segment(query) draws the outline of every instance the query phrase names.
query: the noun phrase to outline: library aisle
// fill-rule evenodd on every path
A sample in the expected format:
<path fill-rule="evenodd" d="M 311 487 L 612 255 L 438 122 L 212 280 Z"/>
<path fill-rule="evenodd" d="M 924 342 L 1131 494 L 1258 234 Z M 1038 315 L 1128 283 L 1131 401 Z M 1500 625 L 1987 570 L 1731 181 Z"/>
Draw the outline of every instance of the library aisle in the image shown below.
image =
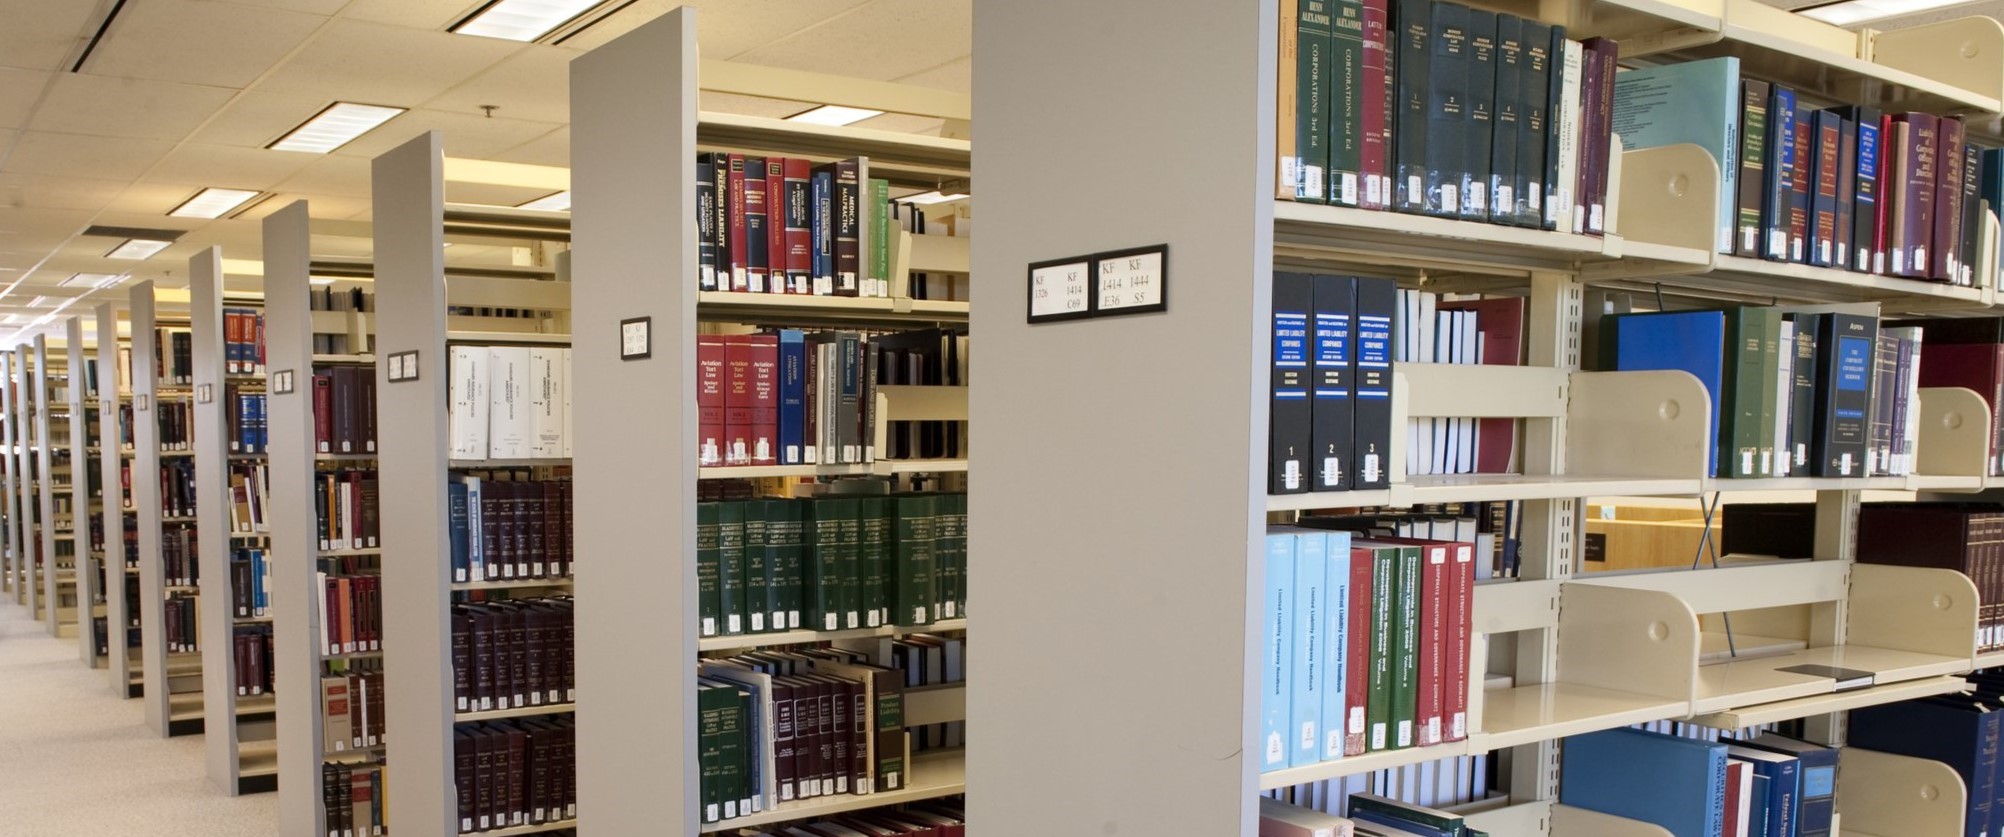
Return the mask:
<path fill-rule="evenodd" d="M 163 739 L 146 728 L 137 703 L 123 701 L 101 687 L 102 672 L 76 665 L 74 643 L 49 636 L 26 609 L 8 602 L 0 612 L 0 712 L 11 721 L 0 735 L 0 832 L 10 837 L 123 837 L 146 834 L 199 834 L 209 837 L 265 837 L 276 832 L 278 800 L 275 793 L 228 797 L 214 792 L 203 770 L 203 744 L 199 736 Z"/>

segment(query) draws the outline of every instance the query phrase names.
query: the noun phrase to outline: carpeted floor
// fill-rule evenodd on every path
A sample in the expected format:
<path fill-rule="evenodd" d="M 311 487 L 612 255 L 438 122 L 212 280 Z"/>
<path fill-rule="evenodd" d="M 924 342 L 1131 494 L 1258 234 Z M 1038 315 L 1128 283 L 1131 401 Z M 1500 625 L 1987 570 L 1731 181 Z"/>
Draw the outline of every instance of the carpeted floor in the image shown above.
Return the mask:
<path fill-rule="evenodd" d="M 277 794 L 261 794 L 231 798 L 212 786 L 205 775 L 201 736 L 159 739 L 145 727 L 140 703 L 114 697 L 103 671 L 86 668 L 77 659 L 75 639 L 51 639 L 10 596 L 0 603 L 0 835 L 7 837 L 266 837 L 277 833 Z"/>

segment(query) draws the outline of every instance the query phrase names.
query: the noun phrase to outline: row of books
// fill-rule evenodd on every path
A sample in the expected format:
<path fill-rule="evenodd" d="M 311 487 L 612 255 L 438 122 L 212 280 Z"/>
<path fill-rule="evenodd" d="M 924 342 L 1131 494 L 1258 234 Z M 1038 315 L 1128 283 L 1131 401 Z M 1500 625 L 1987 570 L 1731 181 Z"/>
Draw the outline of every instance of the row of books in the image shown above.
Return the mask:
<path fill-rule="evenodd" d="M 1259 837 L 1350 837 L 1355 834 L 1373 837 L 1489 837 L 1487 832 L 1466 826 L 1463 816 L 1375 794 L 1352 793 L 1340 801 L 1347 814 L 1342 816 L 1265 797 L 1259 798 Z"/>
<path fill-rule="evenodd" d="M 460 834 L 549 823 L 577 818 L 576 744 L 575 727 L 569 717 L 546 717 L 460 725 L 455 728 L 453 743 L 453 773 Z"/>
<path fill-rule="evenodd" d="M 316 602 L 321 647 L 330 655 L 382 650 L 381 576 L 377 575 L 339 575 L 316 571 L 316 580 L 322 593 Z"/>
<path fill-rule="evenodd" d="M 234 685 L 237 696 L 253 696 L 273 693 L 273 653 L 274 649 L 272 628 L 267 625 L 237 626 L 233 631 Z"/>
<path fill-rule="evenodd" d="M 1508 800 L 1507 792 L 1498 797 L 1503 774 L 1499 752 L 1483 752 L 1397 766 L 1375 771 L 1367 771 L 1275 789 L 1264 794 L 1276 801 L 1339 815 L 1343 813 L 1348 799 L 1355 794 L 1375 794 L 1426 807 L 1470 810 Z M 1484 688 L 1508 688 L 1515 680 L 1509 676 L 1490 674 Z"/>
<path fill-rule="evenodd" d="M 1399 211 L 1597 235 L 1604 227 L 1611 153 L 1610 113 L 1619 47 L 1609 39 L 1570 40 L 1564 27 L 1433 0 L 1289 0 L 1281 12 L 1276 198 Z"/>
<path fill-rule="evenodd" d="M 380 837 L 388 831 L 387 810 L 385 799 L 387 787 L 387 765 L 378 762 L 361 764 L 341 763 L 326 763 L 322 765 L 322 801 L 328 837 Z"/>
<path fill-rule="evenodd" d="M 192 332 L 187 326 L 177 327 L 157 327 L 154 331 L 153 345 L 156 377 L 160 384 L 186 386 L 193 382 Z"/>
<path fill-rule="evenodd" d="M 808 499 L 699 502 L 697 520 L 698 633 L 708 636 L 800 630 L 846 630 L 886 625 L 921 626 L 966 615 L 966 495 L 911 493 L 869 496 L 826 495 Z"/>
<path fill-rule="evenodd" d="M 1965 837 L 1996 833 L 2004 823 L 2004 763 L 1999 763 L 1999 743 L 2004 736 L 2004 674 L 1993 668 L 1970 674 L 1968 691 L 1851 711 L 1847 728 L 1847 741 L 1850 746 L 1939 761 L 1956 770 L 1966 790 Z"/>
<path fill-rule="evenodd" d="M 899 672 L 867 663 L 861 654 L 826 647 L 791 652 L 761 651 L 700 662 L 697 704 L 703 822 L 725 821 L 764 811 L 767 807 L 800 799 L 893 791 L 903 788 L 910 780 L 903 722 L 903 679 Z"/>
<path fill-rule="evenodd" d="M 159 448 L 164 451 L 183 451 L 192 449 L 193 439 L 193 405 L 185 399 L 171 398 L 156 398 L 154 404 Z"/>
<path fill-rule="evenodd" d="M 376 383 L 373 369 L 365 366 L 339 365 L 315 370 L 312 381 L 312 400 L 317 453 L 349 455 L 374 453 L 376 449 Z"/>
<path fill-rule="evenodd" d="M 1784 308 L 1743 307 L 1732 309 L 1603 315 L 1599 328 L 1600 368 L 1615 370 L 1685 370 L 1700 379 L 1711 396 L 1714 420 L 1710 472 L 1722 478 L 1786 476 L 1847 477 L 1912 473 L 1918 445 L 1921 327 L 1882 327 L 1873 315 L 1840 311 L 1794 311 Z"/>
<path fill-rule="evenodd" d="M 1393 355 L 1396 363 L 1522 366 L 1525 301 L 1521 296 L 1448 301 L 1436 294 L 1410 289 L 1400 289 Z M 1515 445 L 1517 421 L 1507 418 L 1426 417 L 1407 419 L 1406 473 L 1410 475 L 1506 473 L 1519 466 Z"/>
<path fill-rule="evenodd" d="M 1389 279 L 1283 273 L 1273 274 L 1272 341 L 1269 415 L 1269 494 L 1385 488 L 1389 485 L 1395 319 L 1399 312 L 1399 288 Z"/>
<path fill-rule="evenodd" d="M 269 434 L 266 395 L 262 392 L 250 392 L 234 384 L 225 387 L 226 437 L 229 441 L 229 451 L 234 454 L 256 454 L 268 452 Z"/>
<path fill-rule="evenodd" d="M 1861 506 L 1857 522 L 1856 561 L 1866 563 L 1951 569 L 1967 575 L 1978 588 L 1977 646 L 1981 652 L 2004 650 L 2004 505 L 1989 503 L 1869 503 Z M 1794 504 L 1729 504 L 1722 515 L 1721 545 L 1728 554 L 1772 556 L 1793 559 L 1813 559 L 1816 511 L 1813 504 Z"/>
<path fill-rule="evenodd" d="M 570 479 L 526 479 L 523 472 L 454 473 L 447 485 L 451 573 L 455 582 L 570 577 L 575 553 L 572 527 L 573 493 Z"/>
<path fill-rule="evenodd" d="M 873 664 L 903 672 L 906 689 L 941 686 L 965 682 L 965 637 L 960 635 L 911 634 L 901 637 L 885 637 L 837 640 L 834 644 L 838 647 L 864 655 Z M 965 745 L 965 720 L 957 720 L 922 726 L 907 725 L 912 753 L 961 747 Z"/>
<path fill-rule="evenodd" d="M 360 287 L 336 288 L 332 286 L 316 286 L 309 292 L 309 310 L 318 311 L 374 313 L 373 291 Z M 349 333 L 313 333 L 313 352 L 317 355 L 362 355 L 373 353 L 373 328 L 353 329 L 360 332 L 360 343 L 353 342 Z"/>
<path fill-rule="evenodd" d="M 1925 351 L 1920 354 L 1920 385 L 1924 387 L 1963 387 L 1977 392 L 1991 408 L 1990 442 L 1986 470 L 1991 475 L 2004 474 L 2004 413 L 1998 409 L 2004 402 L 2004 317 L 1950 318 L 1893 322 L 1891 326 L 1921 328 L 1920 338 Z"/>
<path fill-rule="evenodd" d="M 1811 837 L 1833 833 L 1840 750 L 1770 733 L 1739 739 L 1711 740 L 1632 728 L 1621 728 L 1565 738 L 1561 762 L 1560 801 L 1564 804 L 1658 825 L 1677 837 L 1766 834 L 1772 837 Z"/>
<path fill-rule="evenodd" d="M 270 505 L 269 466 L 261 462 L 242 462 L 232 461 L 227 472 L 230 533 L 242 535 L 270 532 L 267 514 Z"/>
<path fill-rule="evenodd" d="M 354 751 L 375 747 L 383 743 L 386 729 L 386 700 L 383 685 L 383 672 L 376 670 L 359 670 L 322 676 L 320 683 L 324 751 L 330 754 Z"/>
<path fill-rule="evenodd" d="M 890 241 L 892 230 L 888 180 L 870 178 L 869 159 L 861 157 L 818 165 L 802 158 L 766 158 L 727 153 L 702 153 L 696 161 L 699 290 L 853 297 L 890 297 Z"/>
<path fill-rule="evenodd" d="M 230 564 L 232 611 L 235 618 L 244 619 L 268 616 L 269 608 L 269 592 L 271 565 L 265 548 L 233 547 Z"/>
<path fill-rule="evenodd" d="M 160 480 L 161 514 L 167 518 L 192 518 L 196 512 L 195 461 L 191 456 L 160 460 L 158 468 Z"/>
<path fill-rule="evenodd" d="M 262 375 L 265 370 L 265 337 L 263 312 L 259 309 L 225 307 L 223 311 L 225 370 L 229 375 Z"/>
<path fill-rule="evenodd" d="M 450 457 L 454 459 L 559 459 L 571 456 L 570 429 L 570 348 L 550 347 L 454 345 L 450 349 L 449 414 Z"/>
<path fill-rule="evenodd" d="M 575 699 L 574 632 L 573 600 L 566 597 L 454 604 L 451 620 L 451 645 L 455 707 L 457 712 L 474 712 L 573 703 Z"/>
<path fill-rule="evenodd" d="M 734 837 L 966 837 L 965 805 L 958 797 L 890 808 L 879 809 L 786 825 L 733 831 Z"/>
<path fill-rule="evenodd" d="M 732 466 L 865 463 L 875 461 L 875 353 L 861 332 L 804 332 L 789 329 L 770 334 L 697 336 L 698 463 L 704 467 Z"/>
<path fill-rule="evenodd" d="M 187 524 L 170 524 L 162 527 L 160 539 L 160 556 L 162 563 L 163 583 L 168 586 L 194 587 L 200 584 L 200 563 L 198 553 L 198 539 L 194 528 Z"/>
<path fill-rule="evenodd" d="M 1427 746 L 1466 739 L 1475 543 L 1354 536 L 1350 528 L 1369 529 L 1369 522 L 1350 518 L 1305 516 L 1300 521 L 1316 528 L 1270 527 L 1266 543 L 1262 678 L 1260 684 L 1260 769 L 1264 772 L 1309 765 L 1375 751 Z"/>
<path fill-rule="evenodd" d="M 192 593 L 174 592 L 167 595 L 162 613 L 166 649 L 172 653 L 184 653 L 200 651 L 199 597 Z"/>
<path fill-rule="evenodd" d="M 349 550 L 378 548 L 380 544 L 379 484 L 375 470 L 341 469 L 322 469 L 315 472 L 314 495 L 316 510 L 316 528 L 321 550 Z"/>

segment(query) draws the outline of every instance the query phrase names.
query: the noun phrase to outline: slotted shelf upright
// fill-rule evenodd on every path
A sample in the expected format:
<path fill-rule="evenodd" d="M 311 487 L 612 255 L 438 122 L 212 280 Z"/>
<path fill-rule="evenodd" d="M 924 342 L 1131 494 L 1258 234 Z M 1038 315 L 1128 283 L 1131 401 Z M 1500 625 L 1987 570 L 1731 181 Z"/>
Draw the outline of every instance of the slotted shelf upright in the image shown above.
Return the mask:
<path fill-rule="evenodd" d="M 70 441 L 70 481 L 68 525 L 75 558 L 75 594 L 79 659 L 93 668 L 105 665 L 105 655 L 98 652 L 101 642 L 109 649 L 109 631 L 97 628 L 96 620 L 107 617 L 104 591 L 114 578 L 106 575 L 104 562 L 93 537 L 95 519 L 91 510 L 97 501 L 91 487 L 100 484 L 98 441 L 90 435 L 91 416 L 99 415 L 90 383 L 93 378 L 86 347 L 84 315 L 79 314 L 64 319 L 66 369 L 69 375 L 64 400 L 67 417 L 67 437 Z"/>
<path fill-rule="evenodd" d="M 137 522 L 141 648 L 142 695 L 147 727 L 162 738 L 203 732 L 204 726 L 201 668 L 203 647 L 217 641 L 212 637 L 202 637 L 195 652 L 174 652 L 168 648 L 165 621 L 169 591 L 164 560 L 164 513 L 161 480 L 163 452 L 158 415 L 164 402 L 186 400 L 186 388 L 163 384 L 154 349 L 157 319 L 155 288 L 151 280 L 135 284 L 130 291 L 130 324 L 133 457 L 131 471 L 132 512 Z M 175 588 L 175 594 L 199 594 L 197 589 Z"/>
<path fill-rule="evenodd" d="M 97 407 L 100 419 L 95 439 L 100 458 L 101 495 L 98 508 L 103 536 L 103 560 L 106 570 L 106 600 L 109 685 L 116 695 L 126 698 L 138 698 L 144 689 L 143 664 L 131 654 L 135 649 L 143 653 L 143 643 L 136 649 L 129 643 L 142 618 L 131 606 L 139 601 L 140 569 L 129 561 L 125 521 L 133 513 L 130 490 L 123 480 L 132 452 L 125 443 L 126 407 L 131 404 L 130 387 L 120 364 L 120 354 L 129 341 L 120 340 L 118 309 L 114 302 L 101 302 L 93 311 L 98 336 L 92 359 L 98 373 Z"/>

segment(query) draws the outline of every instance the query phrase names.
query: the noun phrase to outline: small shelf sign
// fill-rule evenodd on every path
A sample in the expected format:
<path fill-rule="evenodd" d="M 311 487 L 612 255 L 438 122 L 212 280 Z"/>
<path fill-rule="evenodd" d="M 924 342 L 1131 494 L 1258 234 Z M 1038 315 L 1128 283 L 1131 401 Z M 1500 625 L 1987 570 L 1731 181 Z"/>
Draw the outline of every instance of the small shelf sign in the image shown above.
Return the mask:
<path fill-rule="evenodd" d="M 275 371 L 271 375 L 272 392 L 279 395 L 290 394 L 295 390 L 293 369 Z"/>
<path fill-rule="evenodd" d="M 197 390 L 197 402 L 205 404 L 214 402 L 213 389 L 213 384 L 201 384 Z"/>
<path fill-rule="evenodd" d="M 419 380 L 419 353 L 414 350 L 390 354 L 388 358 L 388 381 L 393 383 Z"/>
<path fill-rule="evenodd" d="M 1027 322 L 1036 323 L 1167 311 L 1167 244 L 1162 244 L 1035 263 L 1029 266 Z"/>

